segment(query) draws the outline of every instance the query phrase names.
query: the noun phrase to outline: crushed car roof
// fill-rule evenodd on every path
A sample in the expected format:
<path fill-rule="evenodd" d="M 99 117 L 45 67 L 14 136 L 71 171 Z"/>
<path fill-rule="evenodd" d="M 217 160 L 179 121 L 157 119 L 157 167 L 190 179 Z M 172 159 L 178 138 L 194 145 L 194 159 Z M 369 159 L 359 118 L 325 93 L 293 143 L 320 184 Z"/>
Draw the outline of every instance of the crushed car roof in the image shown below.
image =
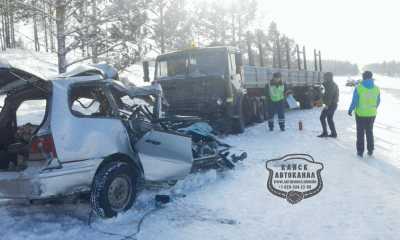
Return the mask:
<path fill-rule="evenodd" d="M 32 84 L 35 82 L 40 81 L 63 82 L 69 84 L 79 82 L 98 81 L 102 81 L 119 80 L 118 71 L 114 68 L 106 64 L 100 64 L 91 66 L 89 65 L 81 65 L 65 73 L 52 78 L 48 78 L 44 77 L 39 73 L 34 70 L 30 69 L 25 66 L 19 66 L 17 67 L 8 63 L 8 61 L 4 59 L 0 59 L 0 94 L 3 94 L 14 90 L 14 89 L 22 87 L 27 84 Z"/>
<path fill-rule="evenodd" d="M 118 70 L 113 67 L 109 65 L 105 64 L 98 64 L 94 65 L 81 65 L 72 69 L 72 70 L 57 76 L 58 79 L 63 78 L 81 77 L 98 75 L 103 79 L 111 79 L 118 80 Z"/>

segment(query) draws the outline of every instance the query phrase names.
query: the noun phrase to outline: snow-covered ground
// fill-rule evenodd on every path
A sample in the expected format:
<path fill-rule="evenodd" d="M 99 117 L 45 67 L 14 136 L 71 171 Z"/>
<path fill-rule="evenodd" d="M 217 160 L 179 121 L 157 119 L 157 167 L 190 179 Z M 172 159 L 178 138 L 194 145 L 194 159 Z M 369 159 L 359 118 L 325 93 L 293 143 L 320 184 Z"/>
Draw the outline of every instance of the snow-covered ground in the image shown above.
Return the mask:
<path fill-rule="evenodd" d="M 240 149 L 247 151 L 248 159 L 234 170 L 222 174 L 214 172 L 192 175 L 172 188 L 156 191 L 147 190 L 141 193 L 133 209 L 111 220 L 93 219 L 92 228 L 87 225 L 90 210 L 87 203 L 65 204 L 30 205 L 24 202 L 6 201 L 0 202 L 0 239 L 27 240 L 67 239 L 71 240 L 86 239 L 122 239 L 122 236 L 111 236 L 103 231 L 125 235 L 135 233 L 139 219 L 154 208 L 154 194 L 169 193 L 174 197 L 172 202 L 147 216 L 137 239 L 261 239 L 361 239 L 373 239 L 398 240 L 400 231 L 400 124 L 400 119 L 397 111 L 400 107 L 400 91 L 398 87 L 398 80 L 385 78 L 385 86 L 382 90 L 382 101 L 375 127 L 376 151 L 374 157 L 357 158 L 355 148 L 355 121 L 346 114 L 353 88 L 343 86 L 347 78 L 335 78 L 340 87 L 340 104 L 335 116 L 339 139 L 320 139 L 316 137 L 321 131 L 319 121 L 320 109 L 288 112 L 286 116 L 288 127 L 286 132 L 267 132 L 265 123 L 249 127 L 244 134 L 226 137 L 224 140 Z M 281 156 L 288 153 L 309 153 L 319 162 L 324 164 L 322 175 L 325 187 L 318 195 L 293 205 L 271 194 L 266 185 L 268 174 L 265 168 L 265 160 Z M 305 130 L 299 131 L 297 125 L 301 119 Z"/>

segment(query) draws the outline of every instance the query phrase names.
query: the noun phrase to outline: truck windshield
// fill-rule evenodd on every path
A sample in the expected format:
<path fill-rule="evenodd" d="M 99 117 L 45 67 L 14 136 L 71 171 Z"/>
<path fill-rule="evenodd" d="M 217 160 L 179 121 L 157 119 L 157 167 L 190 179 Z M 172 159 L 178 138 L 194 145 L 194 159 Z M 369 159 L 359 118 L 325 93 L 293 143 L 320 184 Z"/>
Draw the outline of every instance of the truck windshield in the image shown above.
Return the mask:
<path fill-rule="evenodd" d="M 184 78 L 188 75 L 190 77 L 215 76 L 224 76 L 227 64 L 227 58 L 225 53 L 221 51 L 205 51 L 199 52 L 191 53 L 188 59 L 186 54 L 179 55 L 175 56 L 164 57 L 157 62 L 156 79 L 165 80 L 172 78 Z"/>
<path fill-rule="evenodd" d="M 179 78 L 183 78 L 186 76 L 187 64 L 187 59 L 185 55 L 181 55 L 179 56 L 175 56 L 159 60 L 157 64 L 156 77 L 158 79 Z"/>
<path fill-rule="evenodd" d="M 189 76 L 192 77 L 211 76 L 209 75 L 216 76 L 223 76 L 225 73 L 225 68 L 227 60 L 225 57 L 226 56 L 223 52 L 213 51 L 215 52 L 208 51 L 204 52 L 198 52 L 190 55 L 189 65 Z"/>

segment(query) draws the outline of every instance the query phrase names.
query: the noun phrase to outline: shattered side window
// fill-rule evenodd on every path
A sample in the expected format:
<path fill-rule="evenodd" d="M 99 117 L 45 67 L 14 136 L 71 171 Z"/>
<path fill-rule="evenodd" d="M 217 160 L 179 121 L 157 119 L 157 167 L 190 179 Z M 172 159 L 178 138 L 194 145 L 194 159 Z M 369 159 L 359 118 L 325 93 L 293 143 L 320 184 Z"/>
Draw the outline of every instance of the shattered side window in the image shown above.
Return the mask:
<path fill-rule="evenodd" d="M 2 111 L 4 106 L 5 100 L 7 96 L 8 95 L 0 95 L 0 114 Z"/>
<path fill-rule="evenodd" d="M 16 112 L 17 122 L 17 126 L 22 126 L 26 124 L 30 124 L 34 126 L 40 126 L 43 121 L 45 117 L 46 111 L 46 106 L 47 102 L 44 98 L 40 100 L 28 100 L 21 103 L 18 108 Z"/>
<path fill-rule="evenodd" d="M 117 100 L 118 106 L 119 104 L 119 109 L 122 110 L 126 111 L 131 112 L 137 108 L 137 107 L 141 106 L 148 109 L 150 111 L 149 112 L 153 113 L 153 104 L 154 98 L 153 100 L 150 96 L 146 99 L 142 98 L 130 98 L 129 96 L 125 95 L 119 98 L 120 101 Z"/>
<path fill-rule="evenodd" d="M 97 86 L 76 86 L 71 89 L 70 95 L 70 101 L 71 111 L 75 116 L 82 117 L 112 117 L 112 109 L 110 104 L 105 94 L 101 88 Z"/>
<path fill-rule="evenodd" d="M 112 89 L 111 87 L 111 92 L 118 107 L 120 113 L 126 114 L 130 115 L 131 114 L 136 110 L 141 107 L 146 111 L 148 110 L 151 113 L 153 113 L 153 108 L 155 101 L 154 97 L 150 96 L 152 95 L 138 97 L 134 97 L 132 98 L 126 94 L 126 92 L 118 90 L 117 88 L 113 87 Z"/>

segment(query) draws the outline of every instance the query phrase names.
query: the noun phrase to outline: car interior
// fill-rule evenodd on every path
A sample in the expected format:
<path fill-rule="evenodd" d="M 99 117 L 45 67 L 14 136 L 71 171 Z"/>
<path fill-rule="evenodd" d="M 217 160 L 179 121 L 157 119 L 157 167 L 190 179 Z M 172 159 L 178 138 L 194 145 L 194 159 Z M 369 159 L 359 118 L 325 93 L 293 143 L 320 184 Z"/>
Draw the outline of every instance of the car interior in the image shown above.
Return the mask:
<path fill-rule="evenodd" d="M 82 117 L 112 117 L 112 109 L 106 95 L 101 87 L 92 85 L 88 86 L 81 85 L 77 85 L 72 88 L 70 94 L 70 105 L 71 111 L 75 116 Z"/>
<path fill-rule="evenodd" d="M 0 114 L 0 132 L 2 133 L 0 136 L 0 169 L 5 170 L 16 170 L 23 169 L 24 163 L 28 158 L 30 144 L 32 139 L 45 121 L 46 117 L 49 94 L 38 88 L 27 88 L 2 96 L 3 100 L 1 103 Z"/>

